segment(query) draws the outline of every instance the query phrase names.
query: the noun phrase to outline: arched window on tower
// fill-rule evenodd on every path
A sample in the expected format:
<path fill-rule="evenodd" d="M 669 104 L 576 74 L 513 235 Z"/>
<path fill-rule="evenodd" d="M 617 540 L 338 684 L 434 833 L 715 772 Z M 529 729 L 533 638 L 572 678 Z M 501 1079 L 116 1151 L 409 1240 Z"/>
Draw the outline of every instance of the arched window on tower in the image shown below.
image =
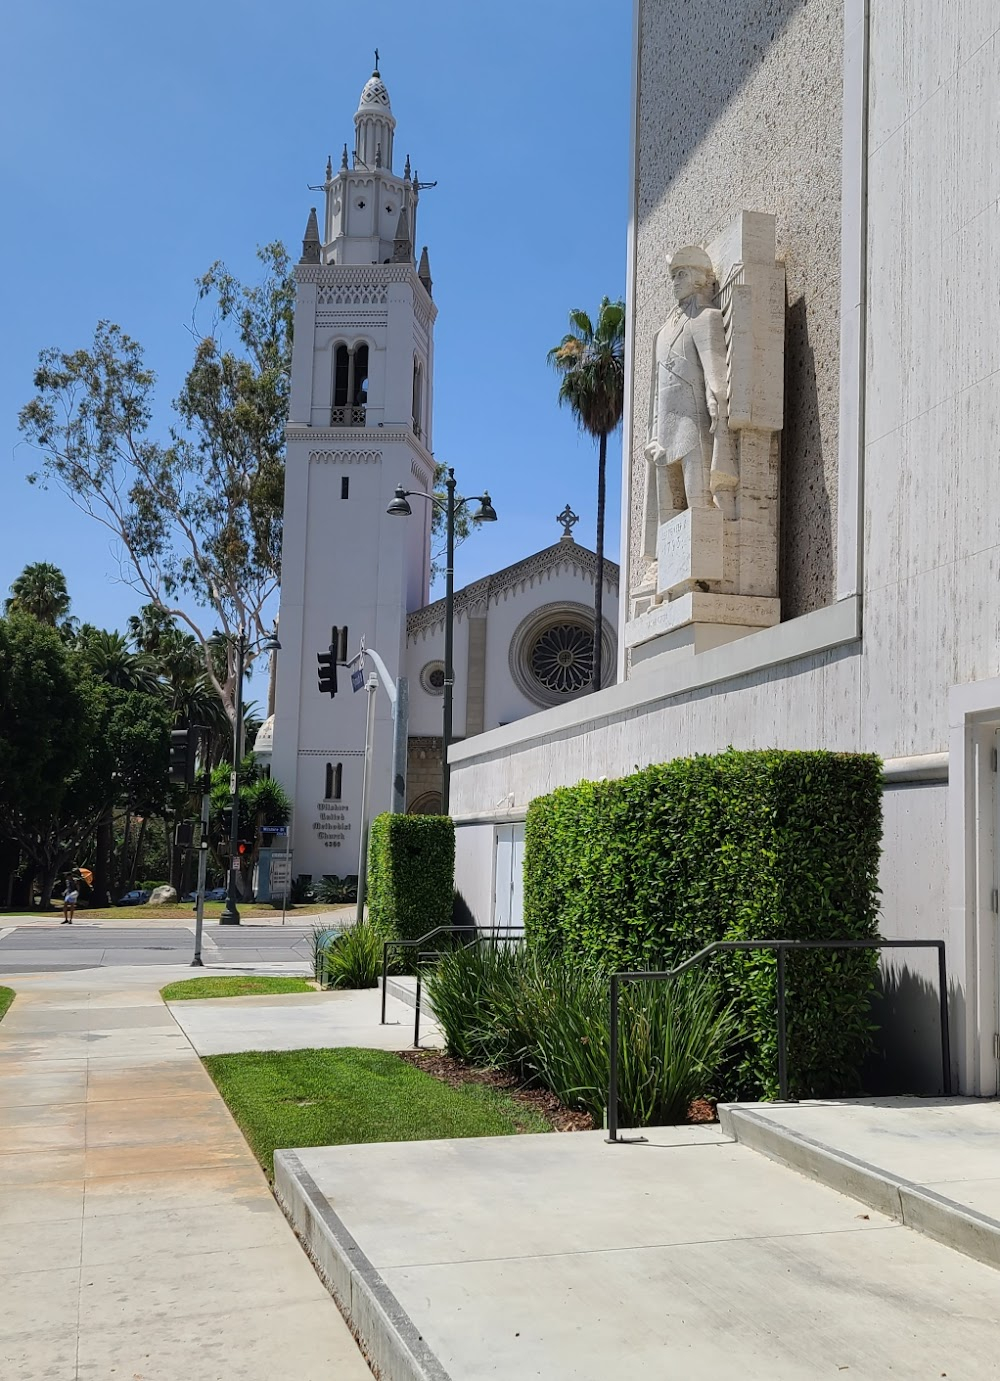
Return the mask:
<path fill-rule="evenodd" d="M 422 407 L 423 373 L 422 367 L 419 361 L 415 361 L 413 369 L 412 408 L 412 421 L 414 434 L 419 438 L 422 434 Z"/>
<path fill-rule="evenodd" d="M 348 391 L 349 353 L 346 345 L 342 344 L 337 346 L 335 354 L 335 364 L 334 397 L 333 401 L 334 407 L 342 407 L 347 403 Z"/>
<path fill-rule="evenodd" d="M 364 408 L 367 403 L 369 358 L 369 349 L 366 343 L 356 347 L 354 354 L 355 365 L 354 372 L 354 393 L 351 401 L 354 407 Z"/>
<path fill-rule="evenodd" d="M 343 763 L 326 763 L 325 800 L 341 800 Z"/>
<path fill-rule="evenodd" d="M 360 426 L 365 424 L 368 383 L 368 344 L 360 344 L 352 349 L 343 344 L 336 346 L 334 361 L 334 384 L 331 426 Z"/>

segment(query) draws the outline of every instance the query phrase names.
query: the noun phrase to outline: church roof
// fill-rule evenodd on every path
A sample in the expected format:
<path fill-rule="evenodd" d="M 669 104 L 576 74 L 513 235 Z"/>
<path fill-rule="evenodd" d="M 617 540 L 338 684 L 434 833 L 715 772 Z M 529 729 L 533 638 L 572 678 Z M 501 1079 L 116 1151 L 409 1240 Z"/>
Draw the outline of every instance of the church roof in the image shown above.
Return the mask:
<path fill-rule="evenodd" d="M 377 69 L 376 69 L 366 83 L 362 91 L 358 108 L 358 113 L 371 110 L 380 111 L 391 111 L 390 101 L 387 89 Z"/>
<path fill-rule="evenodd" d="M 510 591 L 527 588 L 537 580 L 564 567 L 595 576 L 597 560 L 596 553 L 578 544 L 570 537 L 565 537 L 537 553 L 455 591 L 454 604 L 456 618 L 477 608 L 487 608 L 490 602 Z M 442 598 L 407 615 L 407 635 L 412 636 L 444 622 L 446 600 Z M 604 585 L 617 592 L 619 573 L 619 564 L 604 558 Z"/>

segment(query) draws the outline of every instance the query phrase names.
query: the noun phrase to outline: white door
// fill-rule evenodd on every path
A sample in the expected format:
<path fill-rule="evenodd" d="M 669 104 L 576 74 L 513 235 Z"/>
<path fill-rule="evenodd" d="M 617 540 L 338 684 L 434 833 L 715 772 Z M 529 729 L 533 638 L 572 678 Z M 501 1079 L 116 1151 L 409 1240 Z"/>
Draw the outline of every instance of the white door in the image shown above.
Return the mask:
<path fill-rule="evenodd" d="M 521 823 L 512 826 L 511 870 L 511 892 L 510 921 L 512 933 L 523 934 L 524 929 L 523 908 L 523 880 L 525 825 Z"/>
<path fill-rule="evenodd" d="M 513 836 L 511 826 L 497 826 L 495 832 L 495 857 L 493 925 L 497 931 L 507 931 L 511 925 Z"/>
<path fill-rule="evenodd" d="M 523 889 L 524 823 L 497 826 L 495 832 L 495 856 L 493 925 L 495 929 L 511 934 L 523 934 Z"/>

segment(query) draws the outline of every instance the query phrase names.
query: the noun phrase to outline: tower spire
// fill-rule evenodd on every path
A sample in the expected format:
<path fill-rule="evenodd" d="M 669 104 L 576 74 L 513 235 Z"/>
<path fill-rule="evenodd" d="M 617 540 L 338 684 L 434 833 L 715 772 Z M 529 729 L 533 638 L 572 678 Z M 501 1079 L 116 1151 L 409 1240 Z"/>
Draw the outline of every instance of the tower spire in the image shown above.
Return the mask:
<path fill-rule="evenodd" d="M 303 240 L 302 256 L 300 260 L 301 264 L 319 264 L 321 243 L 319 234 L 316 208 L 312 207 L 310 211 Z"/>
<path fill-rule="evenodd" d="M 376 63 L 375 69 L 363 88 L 354 120 L 356 132 L 355 162 L 370 170 L 376 166 L 377 149 L 381 146 L 381 166 L 392 172 L 393 134 L 396 122 L 392 113 L 388 91 L 381 77 Z"/>
<path fill-rule="evenodd" d="M 418 277 L 428 294 L 428 296 L 432 296 L 432 279 L 429 264 L 429 258 L 427 246 L 423 246 L 421 254 L 418 269 Z"/>
<path fill-rule="evenodd" d="M 400 209 L 394 240 L 393 263 L 412 263 L 413 249 L 410 233 L 408 212 L 405 205 Z"/>

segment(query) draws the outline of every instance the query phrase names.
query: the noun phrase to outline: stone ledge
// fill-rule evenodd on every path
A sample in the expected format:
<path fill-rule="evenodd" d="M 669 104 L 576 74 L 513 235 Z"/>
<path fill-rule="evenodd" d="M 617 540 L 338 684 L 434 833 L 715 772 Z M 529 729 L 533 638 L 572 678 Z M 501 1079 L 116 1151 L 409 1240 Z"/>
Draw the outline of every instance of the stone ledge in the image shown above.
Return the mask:
<path fill-rule="evenodd" d="M 450 1381 L 450 1376 L 424 1341 L 415 1325 L 292 1150 L 277 1150 L 274 1156 L 274 1191 L 276 1197 L 345 1318 L 379 1381 Z"/>
<path fill-rule="evenodd" d="M 633 648 L 686 625 L 698 623 L 717 624 L 756 629 L 773 627 L 778 624 L 780 616 L 780 600 L 760 597 L 707 592 L 688 592 L 671 601 L 657 605 L 625 624 L 624 640 L 626 647 Z"/>

